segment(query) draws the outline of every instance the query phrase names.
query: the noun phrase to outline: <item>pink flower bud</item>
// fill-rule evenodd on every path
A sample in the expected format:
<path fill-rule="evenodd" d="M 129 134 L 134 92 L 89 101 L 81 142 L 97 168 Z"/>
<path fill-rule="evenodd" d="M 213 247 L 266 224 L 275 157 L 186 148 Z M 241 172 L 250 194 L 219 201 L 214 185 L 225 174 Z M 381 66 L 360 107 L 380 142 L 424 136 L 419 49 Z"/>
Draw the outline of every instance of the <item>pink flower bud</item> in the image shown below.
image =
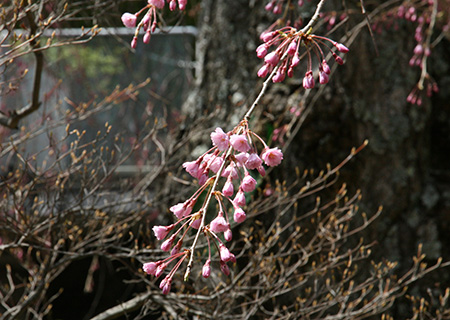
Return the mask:
<path fill-rule="evenodd" d="M 231 229 L 229 229 L 224 232 L 224 237 L 226 241 L 231 241 L 232 239 L 232 233 Z"/>
<path fill-rule="evenodd" d="M 183 203 L 179 203 L 171 207 L 170 208 L 169 210 L 179 219 L 191 213 L 192 209 L 192 208 L 194 204 L 189 202 L 190 201 L 187 201 Z"/>
<path fill-rule="evenodd" d="M 238 151 L 243 152 L 247 152 L 250 148 L 250 147 L 245 136 L 246 135 L 239 134 L 241 135 L 235 134 L 230 137 L 230 142 L 233 148 Z"/>
<path fill-rule="evenodd" d="M 167 280 L 162 288 L 162 292 L 165 296 L 166 295 L 170 292 L 172 279 L 171 278 Z"/>
<path fill-rule="evenodd" d="M 273 38 L 276 34 L 276 32 L 272 32 L 268 31 L 270 32 L 264 32 L 260 35 L 260 39 L 264 42 L 266 42 L 266 43 L 273 39 Z"/>
<path fill-rule="evenodd" d="M 331 72 L 330 68 L 326 61 L 324 59 L 322 62 L 322 68 L 325 73 L 329 75 Z"/>
<path fill-rule="evenodd" d="M 233 201 L 233 204 L 236 206 L 242 207 L 246 205 L 246 202 L 245 195 L 242 189 L 240 187 Z"/>
<path fill-rule="evenodd" d="M 176 2 L 175 0 L 171 0 L 169 3 L 169 7 L 170 11 L 174 11 L 176 8 Z"/>
<path fill-rule="evenodd" d="M 328 83 L 329 79 L 329 78 L 328 74 L 323 71 L 320 71 L 319 74 L 319 82 L 320 84 L 324 84 Z"/>
<path fill-rule="evenodd" d="M 295 40 L 293 40 L 289 45 L 287 51 L 288 54 L 292 56 L 293 55 L 296 53 L 297 48 L 297 44 Z"/>
<path fill-rule="evenodd" d="M 257 76 L 262 78 L 266 77 L 269 72 L 271 67 L 269 66 L 271 65 L 265 64 L 258 70 L 257 75 Z"/>
<path fill-rule="evenodd" d="M 335 60 L 339 65 L 343 65 L 344 62 L 342 58 L 334 53 L 333 52 L 333 56 Z"/>
<path fill-rule="evenodd" d="M 223 187 L 222 192 L 224 196 L 231 197 L 234 193 L 234 187 L 231 179 L 229 178 L 228 178 Z"/>
<path fill-rule="evenodd" d="M 133 38 L 131 42 L 131 46 L 134 50 L 137 46 L 137 38 L 136 36 L 134 37 Z"/>
<path fill-rule="evenodd" d="M 202 271 L 202 275 L 204 278 L 208 278 L 209 277 L 211 273 L 210 260 L 208 259 L 203 266 Z"/>
<path fill-rule="evenodd" d="M 125 27 L 132 28 L 136 26 L 136 23 L 137 19 L 136 15 L 127 12 L 122 15 L 121 19 Z"/>
<path fill-rule="evenodd" d="M 220 253 L 220 257 L 221 261 L 226 262 L 230 260 L 231 258 L 231 254 L 228 248 L 222 243 L 220 243 L 219 246 Z"/>
<path fill-rule="evenodd" d="M 299 57 L 298 53 L 294 55 L 291 62 L 291 65 L 290 65 L 292 68 L 298 65 L 300 61 L 300 57 Z"/>
<path fill-rule="evenodd" d="M 264 58 L 266 55 L 268 51 L 267 52 L 267 48 L 265 44 L 261 44 L 261 45 L 257 47 L 256 51 L 257 53 L 257 57 L 260 58 Z"/>
<path fill-rule="evenodd" d="M 250 192 L 254 190 L 256 186 L 257 182 L 256 181 L 252 176 L 247 173 L 246 174 L 244 178 L 241 183 L 241 189 L 245 192 Z"/>
<path fill-rule="evenodd" d="M 308 71 L 303 79 L 303 87 L 306 89 L 310 89 L 314 88 L 315 82 L 314 84 L 314 79 L 311 71 Z"/>
<path fill-rule="evenodd" d="M 159 277 L 163 272 L 167 266 L 167 264 L 165 263 L 161 263 L 161 264 L 157 266 L 155 273 L 154 272 L 155 277 Z"/>
<path fill-rule="evenodd" d="M 192 222 L 191 223 L 191 227 L 195 229 L 198 229 L 200 227 L 201 223 L 201 218 L 199 218 L 197 219 Z"/>
<path fill-rule="evenodd" d="M 219 127 L 217 128 L 216 128 L 214 132 L 211 133 L 211 139 L 214 146 L 217 146 L 218 150 L 221 151 L 225 151 L 229 146 L 229 138 L 227 134 Z"/>
<path fill-rule="evenodd" d="M 246 220 L 246 215 L 242 208 L 238 207 L 235 207 L 234 215 L 234 219 L 236 221 L 234 222 L 241 223 Z"/>
<path fill-rule="evenodd" d="M 350 50 L 347 47 L 340 43 L 335 43 L 337 42 L 333 43 L 334 45 L 338 50 L 339 51 L 343 53 L 346 53 Z"/>
<path fill-rule="evenodd" d="M 153 227 L 153 231 L 157 239 L 160 240 L 164 239 L 173 227 L 173 225 L 169 226 L 155 226 Z"/>
<path fill-rule="evenodd" d="M 270 1 L 270 2 L 266 4 L 265 9 L 265 10 L 269 12 L 273 10 L 274 6 L 274 1 Z"/>
<path fill-rule="evenodd" d="M 211 221 L 210 226 L 210 230 L 216 233 L 223 232 L 224 232 L 230 229 L 229 225 L 221 213 L 219 213 L 219 214 L 215 219 Z"/>
<path fill-rule="evenodd" d="M 163 0 L 148 0 L 148 4 L 153 5 L 157 8 L 162 9 L 164 7 L 165 3 L 165 1 Z"/>
<path fill-rule="evenodd" d="M 278 83 L 282 82 L 285 78 L 285 72 L 283 72 L 282 68 L 280 68 L 273 77 L 272 80 L 274 83 Z"/>
<path fill-rule="evenodd" d="M 266 165 L 271 166 L 276 166 L 280 164 L 283 158 L 283 154 L 279 148 L 270 148 L 266 147 L 263 152 L 261 156 L 262 159 Z"/>
<path fill-rule="evenodd" d="M 200 161 L 198 160 L 194 161 L 192 161 L 183 163 L 182 167 L 185 168 L 185 169 L 192 177 L 197 178 L 198 174 L 199 167 Z"/>
<path fill-rule="evenodd" d="M 225 262 L 221 261 L 220 262 L 220 268 L 223 273 L 227 276 L 231 275 L 230 274 L 230 270 L 228 266 Z"/>
<path fill-rule="evenodd" d="M 184 10 L 185 9 L 187 4 L 187 0 L 178 0 L 178 5 L 180 10 Z"/>
<path fill-rule="evenodd" d="M 424 51 L 423 46 L 421 44 L 417 44 L 415 48 L 414 49 L 414 53 L 417 55 L 421 55 Z"/>
<path fill-rule="evenodd" d="M 264 167 L 262 165 L 258 167 L 257 170 L 258 171 L 260 175 L 264 177 L 266 172 L 265 171 Z"/>
<path fill-rule="evenodd" d="M 276 66 L 278 63 L 280 59 L 280 58 L 279 54 L 275 51 L 273 51 L 265 56 L 264 60 L 266 64 L 268 64 L 272 66 Z"/>
<path fill-rule="evenodd" d="M 148 263 L 144 263 L 142 268 L 144 272 L 150 275 L 155 275 L 156 270 L 159 265 L 159 264 L 154 262 L 150 262 Z"/>
<path fill-rule="evenodd" d="M 163 242 L 163 244 L 161 246 L 161 250 L 165 251 L 165 252 L 169 251 L 175 239 L 176 234 L 175 234 L 170 237 L 170 238 Z"/>
<path fill-rule="evenodd" d="M 144 35 L 143 39 L 143 43 L 147 44 L 149 43 L 151 38 L 151 34 L 149 30 L 147 30 Z"/>

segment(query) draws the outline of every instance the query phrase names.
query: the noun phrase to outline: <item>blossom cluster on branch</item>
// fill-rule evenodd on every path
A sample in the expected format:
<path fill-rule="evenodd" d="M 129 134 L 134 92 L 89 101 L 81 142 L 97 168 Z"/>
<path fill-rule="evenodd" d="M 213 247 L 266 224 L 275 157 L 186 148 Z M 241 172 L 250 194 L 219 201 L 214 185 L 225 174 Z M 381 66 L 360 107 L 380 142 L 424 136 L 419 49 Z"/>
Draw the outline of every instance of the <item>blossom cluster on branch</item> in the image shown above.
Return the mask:
<path fill-rule="evenodd" d="M 198 180 L 199 186 L 198 190 L 188 199 L 171 207 L 170 210 L 179 221 L 168 226 L 154 226 L 153 231 L 158 240 L 166 239 L 161 246 L 162 251 L 171 251 L 168 258 L 155 262 L 151 262 L 143 264 L 143 270 L 150 275 L 160 276 L 171 262 L 177 260 L 174 266 L 159 285 L 165 295 L 169 292 L 173 276 L 185 259 L 191 257 L 195 248 L 195 244 L 189 249 L 181 250 L 188 231 L 192 228 L 197 230 L 198 234 L 205 236 L 208 246 L 208 257 L 203 267 L 202 274 L 206 279 L 210 276 L 211 268 L 211 248 L 214 247 L 219 252 L 220 260 L 220 269 L 226 275 L 231 274 L 227 263 L 236 261 L 235 257 L 226 246 L 224 242 L 231 241 L 232 237 L 230 212 L 233 211 L 233 219 L 235 223 L 242 223 L 247 218 L 243 208 L 246 204 L 246 194 L 255 190 L 257 181 L 252 173 L 256 170 L 260 175 L 265 176 L 265 170 L 263 164 L 270 167 L 279 165 L 284 157 L 279 148 L 269 148 L 263 140 L 256 133 L 249 129 L 248 122 L 244 120 L 232 130 L 226 133 L 221 128 L 217 128 L 211 134 L 212 148 L 193 161 L 186 162 L 182 165 L 190 175 Z M 216 201 L 216 216 L 210 222 L 206 223 L 208 208 L 213 197 Z M 223 181 L 221 190 L 219 192 L 219 180 Z M 262 151 L 258 152 L 258 144 L 262 144 Z M 200 196 L 206 192 L 205 198 Z"/>
<path fill-rule="evenodd" d="M 279 20 L 262 33 L 260 38 L 265 42 L 256 49 L 257 57 L 264 59 L 264 64 L 257 75 L 266 79 L 260 93 L 245 115 L 242 121 L 229 132 L 224 132 L 222 128 L 217 128 L 211 134 L 212 147 L 195 160 L 183 163 L 183 168 L 193 177 L 198 180 L 199 187 L 189 199 L 170 207 L 170 210 L 178 220 L 169 226 L 153 226 L 153 232 L 158 240 L 164 240 L 160 248 L 170 253 L 169 257 L 161 260 L 144 263 L 143 270 L 148 274 L 157 277 L 161 276 L 169 265 L 174 265 L 159 285 L 165 295 L 170 292 L 173 277 L 184 261 L 188 260 L 184 280 L 189 277 L 194 259 L 194 252 L 201 235 L 205 238 L 208 246 L 208 255 L 203 265 L 202 276 L 208 278 L 211 272 L 212 252 L 218 252 L 220 268 L 225 275 L 231 274 L 228 263 L 236 261 L 235 255 L 224 244 L 232 239 L 231 214 L 235 223 L 241 223 L 247 218 L 244 209 L 246 205 L 246 194 L 255 190 L 258 175 L 265 176 L 265 166 L 271 167 L 279 165 L 284 157 L 280 148 L 271 148 L 254 132 L 249 127 L 248 119 L 258 104 L 259 100 L 264 94 L 269 81 L 278 82 L 284 81 L 286 74 L 292 78 L 294 68 L 299 64 L 303 57 L 307 56 L 307 71 L 303 80 L 303 88 L 312 89 L 315 84 L 313 73 L 312 55 L 315 55 L 319 61 L 319 82 L 324 85 L 329 81 L 330 69 L 323 48 L 329 50 L 337 64 L 343 64 L 343 60 L 335 51 L 346 53 L 350 50 L 342 44 L 325 37 L 312 34 L 312 28 L 319 17 L 324 0 L 320 0 L 310 22 L 301 30 L 287 24 L 275 30 L 281 20 Z M 123 23 L 129 27 L 135 27 L 137 18 L 142 11 L 148 11 L 137 27 L 132 43 L 132 47 L 136 46 L 138 32 L 142 26 L 145 31 L 144 42 L 148 42 L 150 35 L 156 26 L 156 10 L 164 8 L 164 1 L 149 0 L 148 5 L 134 15 L 126 13 L 122 16 Z M 188 232 L 196 229 L 193 243 L 183 248 Z M 274 6 L 283 6 L 283 1 L 270 1 Z M 179 8 L 184 9 L 186 3 L 179 0 Z M 208 217 L 208 211 L 214 211 L 214 217 Z M 173 0 L 170 3 L 170 10 L 174 9 Z M 270 47 L 276 48 L 269 54 Z M 215 205 L 210 204 L 214 198 Z"/>

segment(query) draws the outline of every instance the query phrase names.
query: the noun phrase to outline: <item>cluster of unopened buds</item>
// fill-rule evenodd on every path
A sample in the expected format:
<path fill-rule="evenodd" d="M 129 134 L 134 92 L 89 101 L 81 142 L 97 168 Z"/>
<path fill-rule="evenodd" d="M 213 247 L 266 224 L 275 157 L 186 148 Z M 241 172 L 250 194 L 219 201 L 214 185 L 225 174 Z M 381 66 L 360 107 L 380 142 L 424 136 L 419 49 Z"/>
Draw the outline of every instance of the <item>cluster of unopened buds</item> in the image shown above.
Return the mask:
<path fill-rule="evenodd" d="M 275 14 L 280 14 L 283 12 L 283 8 L 285 1 L 286 0 L 269 0 L 269 1 L 265 6 L 265 10 L 271 12 L 272 12 Z M 304 2 L 304 0 L 298 0 L 297 3 L 299 7 L 303 6 Z M 312 0 L 307 0 L 310 1 Z"/>
<path fill-rule="evenodd" d="M 307 70 L 303 82 L 304 89 L 310 89 L 315 86 L 315 82 L 312 69 L 312 54 L 315 54 L 319 62 L 319 84 L 326 84 L 329 80 L 330 69 L 323 51 L 322 46 L 327 48 L 331 52 L 334 59 L 340 66 L 344 63 L 343 59 L 333 51 L 329 44 L 336 48 L 340 53 L 346 53 L 350 50 L 342 44 L 325 37 L 309 34 L 290 26 L 287 26 L 274 31 L 268 30 L 262 33 L 260 37 L 264 43 L 257 47 L 256 51 L 258 57 L 264 59 L 264 64 L 257 73 L 259 77 L 265 77 L 270 73 L 278 66 L 278 68 L 272 79 L 273 82 L 282 82 L 287 74 L 289 78 L 293 76 L 294 69 L 299 63 L 301 59 L 300 48 L 305 47 L 308 61 L 307 62 Z M 276 46 L 274 51 L 268 53 L 269 47 Z"/>
<path fill-rule="evenodd" d="M 205 236 L 208 246 L 208 256 L 202 270 L 203 277 L 208 278 L 211 272 L 212 246 L 219 252 L 219 263 L 221 271 L 226 275 L 231 274 L 227 263 L 236 261 L 234 254 L 230 252 L 224 243 L 232 239 L 231 222 L 229 208 L 233 210 L 233 219 L 235 223 L 241 223 L 247 218 L 243 208 L 246 204 L 246 194 L 255 190 L 258 181 L 254 178 L 257 172 L 262 176 L 266 175 L 264 165 L 271 167 L 279 165 L 283 158 L 282 152 L 277 148 L 269 148 L 259 136 L 249 129 L 247 121 L 243 120 L 238 126 L 231 131 L 226 133 L 220 128 L 211 133 L 213 147 L 193 161 L 184 163 L 183 167 L 190 175 L 198 180 L 199 189 L 188 199 L 169 208 L 178 221 L 168 226 L 154 226 L 153 231 L 158 240 L 166 239 L 161 246 L 162 251 L 170 251 L 170 256 L 166 259 L 154 262 L 145 263 L 142 268 L 146 273 L 158 277 L 163 274 L 164 270 L 174 261 L 176 262 L 171 270 L 160 283 L 160 287 L 165 295 L 169 292 L 174 274 L 179 268 L 184 260 L 192 257 L 195 244 L 189 249 L 182 250 L 183 243 L 190 228 L 196 229 L 198 233 L 196 239 L 201 233 Z M 207 225 L 206 218 L 209 202 L 213 197 L 217 202 L 217 214 Z M 257 143 L 262 145 L 262 151 L 258 154 Z M 219 180 L 224 180 L 219 191 Z M 199 197 L 205 193 L 207 197 Z"/>
<path fill-rule="evenodd" d="M 126 12 L 122 15 L 121 19 L 125 27 L 136 28 L 134 36 L 131 42 L 131 47 L 136 49 L 138 38 L 139 32 L 142 27 L 145 33 L 143 38 L 143 42 L 147 45 L 150 41 L 151 35 L 155 30 L 157 25 L 157 9 L 163 9 L 165 5 L 165 0 L 148 0 L 148 4 L 143 8 L 134 14 Z M 177 2 L 179 10 L 184 10 L 187 4 L 187 0 L 167 0 L 170 10 L 173 11 L 177 8 Z M 138 25 L 137 23 L 138 17 L 145 11 L 144 17 L 140 21 Z"/>

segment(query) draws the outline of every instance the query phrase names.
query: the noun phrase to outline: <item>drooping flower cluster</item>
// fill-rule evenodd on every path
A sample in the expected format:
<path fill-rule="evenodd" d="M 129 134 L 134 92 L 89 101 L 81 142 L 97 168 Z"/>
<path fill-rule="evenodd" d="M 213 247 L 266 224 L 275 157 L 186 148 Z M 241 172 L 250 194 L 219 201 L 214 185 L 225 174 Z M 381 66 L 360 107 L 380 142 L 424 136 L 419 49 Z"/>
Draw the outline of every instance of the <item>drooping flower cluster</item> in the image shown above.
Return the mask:
<path fill-rule="evenodd" d="M 326 60 L 322 47 L 326 48 L 331 52 L 334 59 L 340 66 L 344 63 L 342 58 L 334 52 L 330 44 L 341 53 L 346 53 L 350 50 L 344 45 L 325 37 L 309 34 L 290 26 L 288 26 L 275 30 L 269 29 L 263 32 L 260 37 L 263 42 L 256 50 L 257 56 L 264 60 L 264 64 L 258 71 L 258 76 L 264 78 L 277 67 L 278 67 L 276 72 L 272 79 L 273 82 L 283 82 L 287 73 L 288 77 L 293 77 L 294 69 L 299 63 L 301 58 L 300 51 L 304 48 L 307 58 L 307 69 L 303 81 L 303 85 L 305 89 L 310 89 L 315 86 L 315 82 L 312 69 L 312 53 L 316 56 L 319 61 L 319 83 L 326 84 L 329 80 L 330 68 Z M 268 52 L 271 46 L 277 47 L 272 52 Z"/>
<path fill-rule="evenodd" d="M 193 248 L 180 251 L 187 232 L 192 228 L 197 229 L 199 233 L 205 236 L 207 240 L 209 251 L 208 257 L 203 267 L 202 274 L 205 278 L 209 277 L 211 270 L 211 247 L 214 246 L 220 257 L 220 268 L 224 274 L 228 275 L 231 271 L 226 263 L 237 261 L 235 257 L 226 246 L 224 242 L 232 240 L 231 222 L 231 214 L 234 223 L 242 223 L 247 218 L 244 209 L 246 202 L 246 193 L 254 191 L 257 185 L 256 172 L 263 176 L 265 175 L 264 165 L 271 167 L 279 165 L 284 157 L 279 148 L 269 148 L 261 138 L 249 129 L 246 121 L 242 121 L 235 129 L 226 133 L 220 128 L 216 128 L 211 134 L 212 148 L 195 160 L 183 163 L 183 168 L 193 177 L 198 180 L 199 188 L 190 198 L 183 202 L 172 206 L 169 210 L 177 217 L 177 222 L 168 226 L 154 226 L 153 231 L 158 240 L 165 240 L 160 247 L 164 251 L 171 251 L 170 257 L 164 260 L 144 264 L 143 269 L 146 273 L 157 277 L 162 274 L 167 265 L 173 261 L 178 260 L 174 267 L 164 279 L 160 286 L 164 293 L 169 293 L 173 275 L 185 259 L 191 255 Z M 217 202 L 217 212 L 212 220 L 208 224 L 206 221 L 207 209 L 212 198 Z M 258 152 L 257 145 L 263 144 L 262 151 Z M 206 197 L 199 197 L 206 192 Z M 199 199 L 204 199 L 201 204 Z M 194 207 L 199 208 L 195 212 Z"/>
<path fill-rule="evenodd" d="M 143 8 L 134 14 L 126 12 L 122 15 L 121 19 L 125 27 L 132 28 L 136 28 L 134 36 L 131 42 L 131 47 L 136 49 L 138 37 L 141 27 L 145 33 L 143 38 L 143 42 L 147 45 L 150 41 L 151 35 L 155 30 L 157 25 L 157 18 L 156 9 L 163 9 L 165 5 L 165 0 L 148 0 L 148 4 Z M 187 0 L 167 0 L 170 10 L 173 11 L 176 9 L 178 1 L 178 7 L 180 10 L 184 10 L 187 4 Z M 136 27 L 138 17 L 144 12 L 145 12 L 144 16 Z"/>

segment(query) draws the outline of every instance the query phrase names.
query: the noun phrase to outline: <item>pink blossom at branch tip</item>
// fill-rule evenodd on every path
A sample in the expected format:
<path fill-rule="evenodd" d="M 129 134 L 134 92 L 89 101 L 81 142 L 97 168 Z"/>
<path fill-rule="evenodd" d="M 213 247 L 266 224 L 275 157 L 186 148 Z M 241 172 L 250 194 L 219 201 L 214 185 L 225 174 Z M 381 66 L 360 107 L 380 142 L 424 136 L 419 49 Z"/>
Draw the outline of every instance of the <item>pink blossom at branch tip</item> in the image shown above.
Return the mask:
<path fill-rule="evenodd" d="M 179 203 L 171 207 L 170 208 L 169 210 L 179 219 L 183 218 L 182 217 L 187 215 L 191 213 L 193 204 L 192 204 L 187 201 L 183 203 Z"/>
<path fill-rule="evenodd" d="M 202 275 L 204 278 L 208 278 L 209 277 L 211 273 L 210 260 L 208 259 L 203 266 L 202 271 Z"/>
<path fill-rule="evenodd" d="M 162 9 L 164 7 L 165 3 L 165 1 L 163 0 L 148 0 L 148 4 L 153 5 L 157 8 Z"/>
<path fill-rule="evenodd" d="M 264 60 L 266 64 L 268 64 L 272 66 L 276 66 L 278 63 L 280 59 L 280 58 L 279 54 L 275 51 L 273 51 L 265 56 Z"/>
<path fill-rule="evenodd" d="M 225 231 L 224 234 L 224 239 L 227 241 L 231 241 L 232 239 L 232 233 L 231 229 L 229 229 Z"/>
<path fill-rule="evenodd" d="M 210 169 L 212 172 L 217 173 L 221 166 L 222 166 L 223 162 L 224 161 L 222 157 L 215 157 L 211 160 Z"/>
<path fill-rule="evenodd" d="M 266 147 L 263 152 L 261 157 L 264 162 L 267 166 L 276 166 L 280 164 L 283 159 L 283 155 L 280 149 L 278 148 L 270 148 Z"/>
<path fill-rule="evenodd" d="M 246 174 L 243 180 L 242 178 L 241 186 L 240 186 L 243 191 L 246 192 L 250 192 L 254 190 L 256 186 L 257 182 L 250 174 L 246 173 Z"/>
<path fill-rule="evenodd" d="M 230 142 L 233 148 L 238 151 L 243 152 L 247 152 L 250 148 L 245 135 L 241 135 L 235 134 L 230 137 Z"/>
<path fill-rule="evenodd" d="M 142 268 L 144 272 L 150 275 L 155 275 L 156 270 L 159 265 L 158 263 L 154 262 L 150 262 L 148 263 L 144 263 Z"/>
<path fill-rule="evenodd" d="M 225 151 L 229 146 L 229 138 L 227 134 L 219 127 L 217 128 L 216 128 L 214 132 L 212 132 L 210 136 L 212 141 L 213 145 L 217 147 L 219 151 Z"/>
<path fill-rule="evenodd" d="M 238 191 L 236 194 L 235 198 L 233 199 L 233 203 L 235 206 L 242 207 L 246 205 L 246 202 L 245 195 L 242 189 L 240 187 Z"/>
<path fill-rule="evenodd" d="M 249 158 L 249 154 L 245 152 L 241 152 L 241 153 L 235 155 L 236 163 L 238 167 L 240 167 L 244 166 L 244 165 L 248 159 Z"/>
<path fill-rule="evenodd" d="M 222 191 L 223 195 L 228 196 L 226 197 L 231 197 L 234 193 L 234 187 L 231 179 L 229 178 L 228 178 L 223 187 Z"/>
<path fill-rule="evenodd" d="M 221 261 L 220 262 L 220 268 L 223 273 L 227 276 L 231 275 L 230 274 L 230 270 L 228 266 L 225 262 Z"/>
<path fill-rule="evenodd" d="M 136 26 L 136 24 L 137 18 L 135 14 L 133 14 L 126 12 L 121 17 L 121 19 L 125 27 L 132 28 Z"/>
<path fill-rule="evenodd" d="M 261 78 L 265 78 L 269 72 L 271 67 L 269 66 L 271 65 L 265 64 L 258 70 L 257 75 L 257 76 Z"/>
<path fill-rule="evenodd" d="M 195 160 L 197 161 L 192 161 L 183 163 L 182 166 L 192 177 L 197 178 L 198 178 L 198 174 L 199 166 L 200 163 L 199 160 Z"/>
<path fill-rule="evenodd" d="M 172 228 L 167 226 L 154 226 L 153 229 L 153 231 L 155 235 L 158 240 L 161 240 L 165 238 Z"/>
<path fill-rule="evenodd" d="M 216 233 L 223 232 L 227 231 L 230 227 L 226 220 L 225 219 L 222 214 L 219 214 L 215 219 L 211 221 L 210 226 L 210 230 Z"/>
<path fill-rule="evenodd" d="M 224 177 L 229 177 L 231 174 L 231 179 L 237 179 L 239 175 L 238 176 L 238 171 L 235 166 L 233 162 L 231 164 L 226 167 L 224 171 L 223 171 L 221 176 Z"/>
<path fill-rule="evenodd" d="M 235 255 L 232 253 L 230 253 L 230 260 L 228 261 L 235 263 L 237 262 Z"/>
<path fill-rule="evenodd" d="M 264 44 L 262 44 L 258 46 L 256 50 L 257 54 L 257 57 L 260 58 L 264 58 L 266 55 L 268 51 L 266 45 Z"/>
<path fill-rule="evenodd" d="M 231 258 L 231 254 L 228 248 L 222 243 L 220 243 L 219 246 L 220 253 L 220 257 L 221 261 L 225 262 L 230 261 Z"/>
<path fill-rule="evenodd" d="M 238 207 L 236 207 L 234 213 L 234 221 L 238 223 L 242 223 L 246 219 L 246 215 L 242 208 Z"/>

